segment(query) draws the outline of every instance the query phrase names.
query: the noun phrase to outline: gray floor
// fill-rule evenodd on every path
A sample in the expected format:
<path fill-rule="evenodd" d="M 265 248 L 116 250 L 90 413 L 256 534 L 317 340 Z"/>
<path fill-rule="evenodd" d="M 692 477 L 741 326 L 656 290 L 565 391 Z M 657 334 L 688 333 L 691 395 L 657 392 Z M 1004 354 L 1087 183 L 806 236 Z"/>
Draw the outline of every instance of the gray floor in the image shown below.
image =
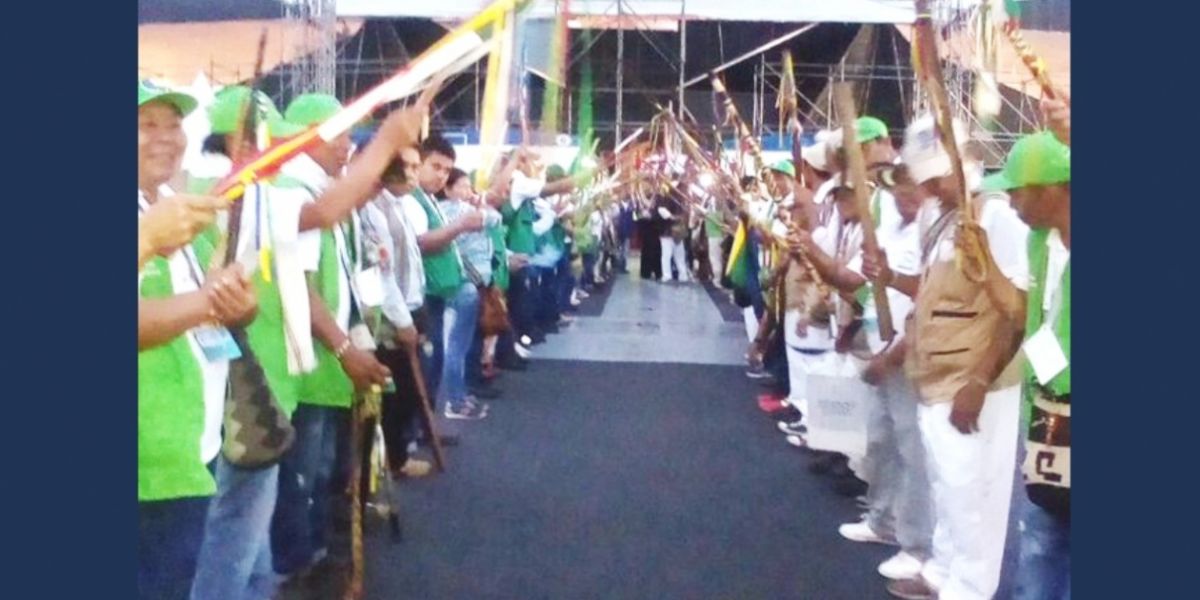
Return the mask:
<path fill-rule="evenodd" d="M 713 301 L 698 283 L 664 283 L 640 280 L 635 274 L 619 276 L 600 317 L 580 317 L 558 335 L 549 336 L 547 343 L 534 347 L 534 358 L 541 358 L 610 362 L 633 362 L 738 365 L 744 364 L 745 330 L 740 324 L 725 322 Z"/>

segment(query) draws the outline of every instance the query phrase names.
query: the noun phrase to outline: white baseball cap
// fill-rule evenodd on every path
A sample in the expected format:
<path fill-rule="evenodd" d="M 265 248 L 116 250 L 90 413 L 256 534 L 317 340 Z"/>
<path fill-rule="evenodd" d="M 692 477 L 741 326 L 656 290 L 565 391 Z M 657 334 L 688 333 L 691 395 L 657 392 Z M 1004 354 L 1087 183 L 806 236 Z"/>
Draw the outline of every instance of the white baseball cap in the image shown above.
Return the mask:
<path fill-rule="evenodd" d="M 952 170 L 950 157 L 943 146 L 932 114 L 926 114 L 914 120 L 905 130 L 904 143 L 901 152 L 901 158 L 908 167 L 910 174 L 918 185 L 931 179 L 950 175 Z M 966 127 L 956 118 L 952 124 L 955 139 L 961 151 L 968 139 Z"/>

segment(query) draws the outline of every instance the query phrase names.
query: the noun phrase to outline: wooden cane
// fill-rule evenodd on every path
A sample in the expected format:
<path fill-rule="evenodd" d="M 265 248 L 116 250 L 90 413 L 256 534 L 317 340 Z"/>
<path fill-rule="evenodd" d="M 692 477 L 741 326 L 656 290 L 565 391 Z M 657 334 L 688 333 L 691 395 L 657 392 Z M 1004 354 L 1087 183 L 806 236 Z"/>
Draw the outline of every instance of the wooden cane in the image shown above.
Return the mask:
<path fill-rule="evenodd" d="M 410 346 L 406 345 L 405 350 L 410 362 L 410 367 L 420 399 L 420 404 L 424 429 L 433 452 L 435 463 L 439 472 L 445 472 L 445 461 L 441 442 L 437 434 L 434 422 L 434 414 L 423 375 L 416 345 Z"/>

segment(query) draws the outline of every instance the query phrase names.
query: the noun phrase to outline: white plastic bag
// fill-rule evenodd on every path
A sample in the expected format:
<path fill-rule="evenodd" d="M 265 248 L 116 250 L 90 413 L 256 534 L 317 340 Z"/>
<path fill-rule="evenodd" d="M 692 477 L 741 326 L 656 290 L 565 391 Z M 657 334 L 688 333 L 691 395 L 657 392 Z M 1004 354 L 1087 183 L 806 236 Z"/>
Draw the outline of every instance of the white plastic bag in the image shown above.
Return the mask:
<path fill-rule="evenodd" d="M 860 375 L 864 362 L 851 356 L 828 352 L 814 367 L 807 377 L 807 390 L 809 410 L 807 444 L 813 449 L 840 453 L 853 457 L 862 457 L 866 455 L 868 413 L 869 403 L 874 401 L 876 393 L 873 387 L 862 380 Z"/>

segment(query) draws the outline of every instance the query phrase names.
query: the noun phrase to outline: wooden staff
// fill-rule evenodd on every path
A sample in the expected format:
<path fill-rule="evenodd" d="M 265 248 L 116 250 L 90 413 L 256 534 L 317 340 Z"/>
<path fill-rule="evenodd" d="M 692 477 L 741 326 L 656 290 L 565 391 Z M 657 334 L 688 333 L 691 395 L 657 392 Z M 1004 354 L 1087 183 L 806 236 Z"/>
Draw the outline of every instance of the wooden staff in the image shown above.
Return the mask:
<path fill-rule="evenodd" d="M 920 80 L 928 91 L 933 108 L 939 138 L 950 159 L 953 179 L 955 183 L 952 202 L 957 210 L 960 224 L 964 225 L 963 230 L 974 230 L 975 216 L 968 203 L 968 193 L 962 159 L 958 149 L 949 103 L 943 82 L 937 44 L 928 0 L 916 0 L 915 4 L 917 13 L 914 28 L 913 44 L 914 66 Z M 968 279 L 981 283 L 987 276 L 987 255 L 982 243 L 976 236 L 968 234 L 962 240 L 955 258 L 958 267 Z"/>
<path fill-rule="evenodd" d="M 857 116 L 850 83 L 840 82 L 834 84 L 834 92 L 838 115 L 843 124 L 843 148 L 846 154 L 848 173 L 853 187 L 859 219 L 863 233 L 863 253 L 875 256 L 879 255 L 880 250 L 876 236 L 875 225 L 871 216 L 869 192 L 867 182 L 865 160 L 860 146 L 857 142 L 856 122 Z M 895 337 L 895 331 L 892 321 L 886 286 L 875 280 L 871 288 L 875 301 L 881 339 L 885 342 L 889 342 Z"/>
<path fill-rule="evenodd" d="M 439 472 L 445 472 L 445 461 L 442 446 L 435 427 L 433 410 L 423 375 L 419 358 L 417 354 L 418 348 L 414 346 L 404 348 L 410 362 L 410 369 L 413 375 L 415 386 L 418 391 L 424 429 L 434 455 L 434 460 Z"/>

